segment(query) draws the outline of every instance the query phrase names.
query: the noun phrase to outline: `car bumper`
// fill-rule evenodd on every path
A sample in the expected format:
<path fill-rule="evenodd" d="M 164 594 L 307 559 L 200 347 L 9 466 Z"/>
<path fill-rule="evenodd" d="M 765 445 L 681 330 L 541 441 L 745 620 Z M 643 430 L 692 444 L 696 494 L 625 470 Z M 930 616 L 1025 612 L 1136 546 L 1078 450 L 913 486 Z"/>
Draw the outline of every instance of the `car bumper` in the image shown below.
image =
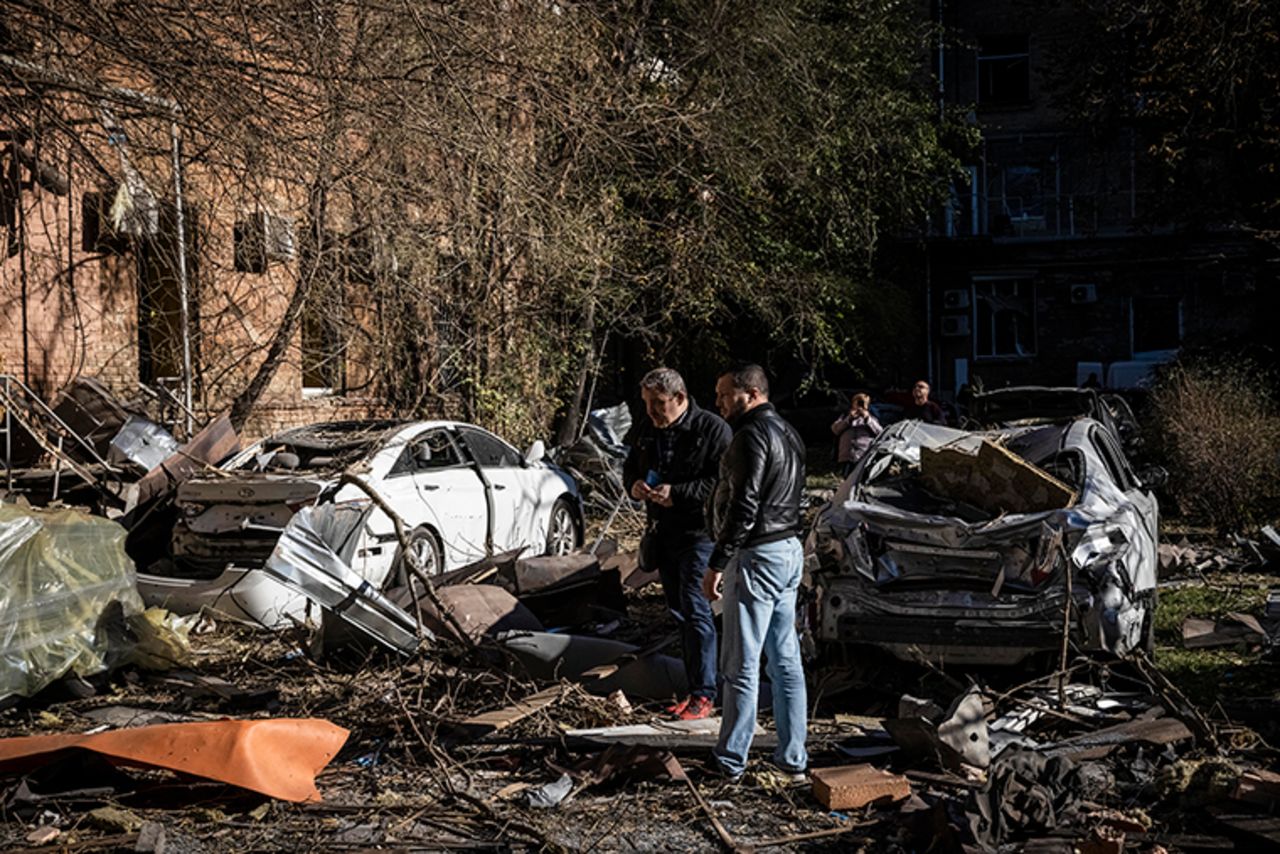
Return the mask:
<path fill-rule="evenodd" d="M 219 618 L 234 620 L 260 628 L 279 629 L 308 618 L 308 600 L 273 579 L 261 570 L 229 566 L 215 579 L 186 579 L 139 573 L 137 579 L 138 589 L 146 605 L 163 607 L 177 614 L 188 614 L 206 611 Z"/>
<path fill-rule="evenodd" d="M 974 591 L 916 591 L 904 596 L 887 595 L 866 589 L 856 581 L 837 582 L 824 592 L 820 602 L 819 636 L 822 641 L 837 644 L 867 644 L 877 646 L 906 661 L 928 660 L 943 663 L 1008 665 L 1017 663 L 1034 654 L 1061 648 L 1065 591 L 1057 589 L 1013 603 Z M 1086 613 L 1090 601 L 1087 594 L 1077 592 L 1075 614 Z M 1085 642 L 1074 619 L 1071 626 L 1076 643 Z"/>

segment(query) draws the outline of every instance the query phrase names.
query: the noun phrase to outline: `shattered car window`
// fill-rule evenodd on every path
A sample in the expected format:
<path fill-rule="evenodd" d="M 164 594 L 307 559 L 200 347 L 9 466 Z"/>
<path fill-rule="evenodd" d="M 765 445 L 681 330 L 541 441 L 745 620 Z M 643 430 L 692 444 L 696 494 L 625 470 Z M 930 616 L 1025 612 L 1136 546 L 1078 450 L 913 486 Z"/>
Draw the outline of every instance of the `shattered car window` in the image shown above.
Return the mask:
<path fill-rule="evenodd" d="M 419 437 L 406 446 L 390 472 L 392 476 L 407 473 L 442 469 L 462 465 L 463 461 L 460 453 L 446 431 L 442 429 L 434 429 Z"/>
<path fill-rule="evenodd" d="M 938 515 L 950 515 L 973 523 L 993 518 L 991 513 L 965 502 L 937 495 L 927 487 L 921 477 L 920 452 L 922 447 L 931 449 L 950 448 L 972 450 L 985 439 L 995 443 L 1075 490 L 1079 490 L 1084 482 L 1084 460 L 1077 451 L 1062 447 L 1067 426 L 1051 425 L 1035 429 L 970 433 L 943 428 L 935 435 L 915 436 L 907 443 L 885 442 L 874 447 L 872 460 L 861 470 L 859 494 L 865 499 L 875 500 L 901 509 Z"/>
<path fill-rule="evenodd" d="M 303 470 L 314 471 L 336 471 L 344 469 L 372 454 L 391 432 L 403 425 L 399 421 L 364 421 L 360 422 L 327 422 L 290 430 L 264 440 L 259 451 L 238 466 L 254 470 L 283 472 Z"/>
<path fill-rule="evenodd" d="M 459 432 L 464 438 L 473 456 L 482 467 L 514 467 L 520 464 L 520 455 L 510 446 L 495 437 L 481 431 L 469 428 L 461 428 Z"/>

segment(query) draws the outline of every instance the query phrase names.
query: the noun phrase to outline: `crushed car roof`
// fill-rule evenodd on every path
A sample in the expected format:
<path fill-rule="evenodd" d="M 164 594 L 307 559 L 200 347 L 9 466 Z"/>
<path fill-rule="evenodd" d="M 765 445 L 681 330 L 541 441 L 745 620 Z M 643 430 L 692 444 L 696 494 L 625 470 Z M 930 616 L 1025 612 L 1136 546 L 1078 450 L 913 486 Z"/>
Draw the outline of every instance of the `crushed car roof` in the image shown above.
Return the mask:
<path fill-rule="evenodd" d="M 380 420 L 361 420 L 322 422 L 291 429 L 270 437 L 265 441 L 275 443 L 284 443 L 303 448 L 319 450 L 336 450 L 362 446 L 385 439 L 388 435 L 417 422 L 410 420 L 384 419 Z"/>

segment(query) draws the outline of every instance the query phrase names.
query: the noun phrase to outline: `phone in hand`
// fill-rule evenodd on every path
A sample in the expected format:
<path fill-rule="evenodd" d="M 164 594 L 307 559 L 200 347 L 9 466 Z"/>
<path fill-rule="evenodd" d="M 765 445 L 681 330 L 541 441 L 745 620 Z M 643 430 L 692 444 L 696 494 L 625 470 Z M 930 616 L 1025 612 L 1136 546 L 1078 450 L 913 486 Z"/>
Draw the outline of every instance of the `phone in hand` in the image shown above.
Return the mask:
<path fill-rule="evenodd" d="M 651 488 L 656 487 L 661 482 L 659 473 L 655 470 L 649 470 L 645 477 L 645 484 Z"/>

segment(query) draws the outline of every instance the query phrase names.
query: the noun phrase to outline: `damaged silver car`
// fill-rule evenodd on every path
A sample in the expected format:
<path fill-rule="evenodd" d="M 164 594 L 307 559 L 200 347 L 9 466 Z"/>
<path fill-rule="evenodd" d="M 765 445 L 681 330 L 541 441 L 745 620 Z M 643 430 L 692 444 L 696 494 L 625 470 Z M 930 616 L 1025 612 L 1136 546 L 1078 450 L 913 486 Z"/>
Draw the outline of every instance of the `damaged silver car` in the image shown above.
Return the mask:
<path fill-rule="evenodd" d="M 956 664 L 1014 664 L 1036 653 L 1060 648 L 1067 600 L 1071 640 L 1079 649 L 1124 655 L 1151 646 L 1156 592 L 1157 502 L 1129 465 L 1115 431 L 1090 418 L 1064 423 L 971 432 L 911 421 L 897 423 L 884 432 L 816 520 L 808 542 L 808 581 L 817 598 L 812 631 L 824 645 L 874 644 L 906 660 L 927 659 Z"/>
<path fill-rule="evenodd" d="M 1015 386 L 974 393 L 969 404 L 969 417 L 975 423 L 966 426 L 1004 427 L 1065 422 L 1080 417 L 1092 418 L 1114 432 L 1128 454 L 1136 452 L 1141 446 L 1141 429 L 1130 404 L 1120 394 L 1104 392 L 1091 388 L 1030 386 Z"/>

